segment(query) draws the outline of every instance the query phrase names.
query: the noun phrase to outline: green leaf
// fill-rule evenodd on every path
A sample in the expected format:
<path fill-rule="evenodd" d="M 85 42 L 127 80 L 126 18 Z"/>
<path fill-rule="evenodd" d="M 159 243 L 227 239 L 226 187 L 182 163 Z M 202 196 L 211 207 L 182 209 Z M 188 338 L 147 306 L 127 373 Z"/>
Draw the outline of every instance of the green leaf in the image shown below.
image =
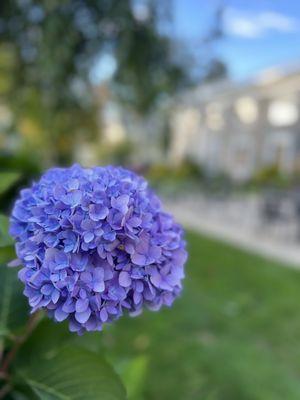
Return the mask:
<path fill-rule="evenodd" d="M 13 171 L 9 172 L 0 172 L 0 195 L 2 195 L 4 193 L 11 187 L 20 179 L 21 175 L 19 172 L 16 172 Z"/>
<path fill-rule="evenodd" d="M 12 238 L 9 234 L 8 232 L 9 230 L 9 218 L 4 215 L 0 214 L 0 247 L 9 246 L 13 244 L 14 243 Z"/>
<path fill-rule="evenodd" d="M 28 358 L 26 365 L 17 371 L 17 376 L 26 383 L 40 400 L 122 400 L 126 399 L 125 390 L 119 378 L 110 365 L 99 355 L 82 348 L 68 345 L 51 352 L 39 354 L 33 353 Z"/>
<path fill-rule="evenodd" d="M 1 292 L 0 301 L 0 338 L 6 336 L 24 325 L 29 315 L 29 309 L 27 301 L 23 294 L 23 287 L 17 276 L 17 271 L 4 265 L 0 265 L 0 294 Z"/>
<path fill-rule="evenodd" d="M 9 262 L 15 259 L 16 257 L 14 246 L 9 246 L 1 247 L 0 245 L 0 265 L 5 265 Z"/>
<path fill-rule="evenodd" d="M 39 324 L 25 344 L 22 347 L 20 354 L 21 360 L 17 360 L 20 362 L 27 358 L 28 353 L 38 354 L 47 353 L 54 351 L 60 346 L 64 346 L 71 343 L 75 347 L 83 348 L 92 352 L 102 354 L 105 350 L 102 343 L 99 332 L 90 332 L 87 334 L 80 336 L 70 332 L 67 321 L 56 323 L 46 316 Z"/>
<path fill-rule="evenodd" d="M 101 333 L 79 336 L 69 331 L 67 322 L 55 323 L 48 318 L 44 318 L 21 348 L 13 364 L 13 371 L 16 377 L 14 388 L 16 392 L 25 394 L 26 388 L 32 392 L 31 394 L 26 393 L 27 398 L 31 400 L 85 399 L 122 400 L 126 398 L 125 391 L 119 378 L 111 367 L 103 358 L 103 354 L 93 344 L 91 350 L 86 348 L 86 344 L 90 339 L 95 340 L 97 335 L 98 342 L 101 343 Z"/>
<path fill-rule="evenodd" d="M 139 400 L 143 398 L 143 394 L 145 379 L 146 378 L 149 361 L 147 355 L 140 355 L 128 360 L 120 360 L 118 368 L 115 369 L 119 372 L 122 379 L 127 390 L 128 396 L 131 400 Z"/>
<path fill-rule="evenodd" d="M 71 342 L 77 339 L 78 335 L 70 332 L 68 328 L 68 321 L 57 323 L 45 316 L 45 318 L 40 321 L 38 325 L 27 340 L 20 350 L 18 354 L 17 363 L 17 367 L 20 368 L 27 364 L 28 355 L 33 354 L 38 354 L 43 358 L 47 354 L 55 352 L 59 347 L 65 346 Z M 81 340 L 82 336 L 78 338 L 80 338 Z"/>

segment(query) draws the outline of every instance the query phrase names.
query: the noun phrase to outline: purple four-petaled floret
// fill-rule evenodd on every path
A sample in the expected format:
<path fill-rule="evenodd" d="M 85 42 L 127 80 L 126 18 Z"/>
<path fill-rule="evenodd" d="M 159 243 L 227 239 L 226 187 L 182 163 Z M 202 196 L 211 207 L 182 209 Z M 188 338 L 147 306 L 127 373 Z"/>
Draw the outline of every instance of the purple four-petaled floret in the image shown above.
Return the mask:
<path fill-rule="evenodd" d="M 31 188 L 22 190 L 14 206 L 11 217 L 10 232 L 16 241 L 16 252 L 23 266 L 19 273 L 19 278 L 25 285 L 24 294 L 28 297 L 32 312 L 43 308 L 57 321 L 69 320 L 70 330 L 81 334 L 85 331 L 101 330 L 103 323 L 110 322 L 120 317 L 127 310 L 132 315 L 138 315 L 145 305 L 148 309 L 157 310 L 163 305 L 170 306 L 181 290 L 181 282 L 184 276 L 184 265 L 187 257 L 182 227 L 176 223 L 171 215 L 162 211 L 160 202 L 156 195 L 149 189 L 145 180 L 134 173 L 119 167 L 98 167 L 85 169 L 78 165 L 67 168 L 54 168 L 47 171 L 38 182 L 33 184 Z"/>

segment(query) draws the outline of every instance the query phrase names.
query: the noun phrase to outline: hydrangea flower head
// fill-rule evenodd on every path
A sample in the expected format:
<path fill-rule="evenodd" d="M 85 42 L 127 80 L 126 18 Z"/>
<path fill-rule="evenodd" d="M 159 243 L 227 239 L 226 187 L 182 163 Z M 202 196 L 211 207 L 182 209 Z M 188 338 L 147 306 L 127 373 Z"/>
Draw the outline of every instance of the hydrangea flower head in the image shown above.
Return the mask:
<path fill-rule="evenodd" d="M 16 241 L 16 252 L 23 266 L 19 273 L 19 278 L 25 284 L 24 294 L 28 297 L 32 312 L 41 308 L 46 309 L 49 315 L 56 321 L 69 320 L 70 330 L 81 334 L 85 331 L 101 330 L 103 323 L 111 322 L 123 315 L 126 310 L 132 315 L 137 315 L 146 307 L 156 311 L 163 305 L 170 306 L 181 290 L 184 273 L 184 265 L 187 257 L 182 227 L 175 223 L 173 217 L 162 210 L 160 201 L 148 187 L 146 181 L 132 172 L 119 167 L 98 167 L 85 169 L 78 165 L 68 168 L 54 168 L 47 171 L 38 182 L 33 184 L 31 188 L 22 190 L 14 206 L 11 217 L 10 232 Z"/>

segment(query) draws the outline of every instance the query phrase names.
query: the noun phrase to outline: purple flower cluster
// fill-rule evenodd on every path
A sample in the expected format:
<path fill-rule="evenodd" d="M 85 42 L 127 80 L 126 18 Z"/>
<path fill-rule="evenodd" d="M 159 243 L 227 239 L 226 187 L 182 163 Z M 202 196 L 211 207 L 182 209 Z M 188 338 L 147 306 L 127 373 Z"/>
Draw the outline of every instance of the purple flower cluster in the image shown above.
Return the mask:
<path fill-rule="evenodd" d="M 140 314 L 144 306 L 156 311 L 163 305 L 170 306 L 181 290 L 181 281 L 184 276 L 184 266 L 187 256 L 182 228 L 174 222 L 172 216 L 162 211 L 160 201 L 149 189 L 145 180 L 132 172 L 118 167 L 97 167 L 86 170 L 77 164 L 69 168 L 54 168 L 47 171 L 37 183 L 22 191 L 14 206 L 11 218 L 10 234 L 16 239 L 16 252 L 23 266 L 19 273 L 19 278 L 25 285 L 24 294 L 28 297 L 32 312 L 43 307 L 57 321 L 69 320 L 69 329 L 80 334 L 86 331 L 101 330 L 103 324 L 119 318 L 126 310 L 132 315 Z"/>

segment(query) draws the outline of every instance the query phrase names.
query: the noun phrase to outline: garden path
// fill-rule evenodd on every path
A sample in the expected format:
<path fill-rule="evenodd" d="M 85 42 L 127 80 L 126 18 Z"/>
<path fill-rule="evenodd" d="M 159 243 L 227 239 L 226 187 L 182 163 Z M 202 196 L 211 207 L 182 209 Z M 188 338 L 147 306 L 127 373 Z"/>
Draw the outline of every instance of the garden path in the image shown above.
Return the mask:
<path fill-rule="evenodd" d="M 293 214 L 293 212 L 287 204 L 282 215 L 282 216 L 275 221 L 271 221 L 263 217 L 261 210 L 261 199 L 255 195 L 245 196 L 227 199 L 221 198 L 213 198 L 198 194 L 183 197 L 167 198 L 165 202 L 166 209 L 174 214 L 179 222 L 185 226 L 205 235 L 216 238 L 239 247 L 263 256 L 267 258 L 283 262 L 283 265 L 289 264 L 291 267 L 300 269 L 300 249 L 299 232 L 300 224 Z"/>

